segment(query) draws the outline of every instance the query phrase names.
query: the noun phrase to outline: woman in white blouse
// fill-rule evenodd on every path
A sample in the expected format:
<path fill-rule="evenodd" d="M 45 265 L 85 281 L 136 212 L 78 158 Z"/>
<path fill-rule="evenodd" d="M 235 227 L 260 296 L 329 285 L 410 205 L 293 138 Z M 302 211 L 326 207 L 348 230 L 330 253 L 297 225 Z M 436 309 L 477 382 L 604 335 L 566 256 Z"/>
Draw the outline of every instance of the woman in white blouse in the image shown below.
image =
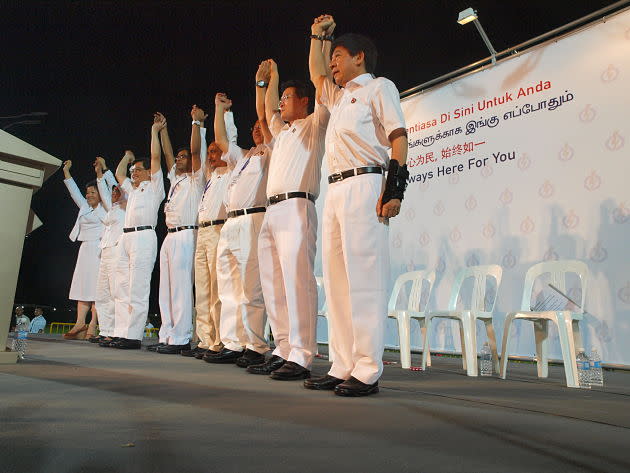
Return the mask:
<path fill-rule="evenodd" d="M 72 162 L 68 160 L 63 163 L 64 182 L 72 198 L 79 208 L 79 212 L 74 226 L 69 236 L 72 241 L 81 241 L 80 247 L 70 290 L 69 299 L 77 301 L 77 317 L 75 325 L 68 333 L 64 334 L 65 339 L 83 339 L 87 336 L 94 336 L 96 332 L 97 316 L 95 308 L 96 288 L 100 259 L 100 241 L 104 228 L 103 222 L 106 216 L 106 212 L 102 205 L 96 182 L 89 182 L 86 186 L 86 193 L 84 197 L 70 174 Z M 85 324 L 88 311 L 93 312 L 89 327 Z"/>

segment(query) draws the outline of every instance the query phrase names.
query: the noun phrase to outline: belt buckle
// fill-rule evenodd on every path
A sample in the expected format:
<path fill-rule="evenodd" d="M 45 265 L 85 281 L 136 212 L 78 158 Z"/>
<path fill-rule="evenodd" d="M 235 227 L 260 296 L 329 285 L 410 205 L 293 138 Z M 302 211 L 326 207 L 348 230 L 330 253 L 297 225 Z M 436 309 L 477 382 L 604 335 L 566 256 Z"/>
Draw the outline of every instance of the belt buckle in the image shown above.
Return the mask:
<path fill-rule="evenodd" d="M 338 182 L 343 180 L 342 172 L 337 172 L 330 175 L 329 178 L 331 181 L 331 183 Z"/>

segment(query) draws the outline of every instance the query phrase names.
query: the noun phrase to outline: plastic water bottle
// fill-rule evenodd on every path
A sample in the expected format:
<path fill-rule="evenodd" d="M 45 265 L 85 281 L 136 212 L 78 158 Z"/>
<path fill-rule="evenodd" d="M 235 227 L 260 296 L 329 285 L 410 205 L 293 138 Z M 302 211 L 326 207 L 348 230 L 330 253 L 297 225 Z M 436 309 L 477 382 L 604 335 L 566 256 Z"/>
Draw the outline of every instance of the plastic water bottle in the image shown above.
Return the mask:
<path fill-rule="evenodd" d="M 588 357 L 585 352 L 584 348 L 579 348 L 578 353 L 576 357 L 577 368 L 578 374 L 578 383 L 580 388 L 585 389 L 590 389 L 590 362 Z"/>
<path fill-rule="evenodd" d="M 590 383 L 592 386 L 596 386 L 603 387 L 603 372 L 601 362 L 601 358 L 599 354 L 595 348 L 593 348 L 591 353 L 590 360 Z"/>
<path fill-rule="evenodd" d="M 17 352 L 19 359 L 23 359 L 26 351 L 27 345 L 27 340 L 29 325 L 25 320 L 21 320 L 16 326 L 15 331 L 15 337 L 13 341 L 13 351 Z"/>
<path fill-rule="evenodd" d="M 485 342 L 483 346 L 481 351 L 480 362 L 480 376 L 492 376 L 493 372 L 492 353 L 488 342 Z"/>

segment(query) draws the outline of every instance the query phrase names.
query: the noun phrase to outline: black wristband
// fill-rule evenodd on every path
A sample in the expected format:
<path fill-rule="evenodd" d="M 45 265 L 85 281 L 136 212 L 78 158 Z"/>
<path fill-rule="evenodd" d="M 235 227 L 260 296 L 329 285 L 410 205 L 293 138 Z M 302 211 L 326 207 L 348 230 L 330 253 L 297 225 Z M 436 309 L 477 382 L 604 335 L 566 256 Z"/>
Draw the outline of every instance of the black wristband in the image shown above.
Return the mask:
<path fill-rule="evenodd" d="M 397 160 L 391 158 L 389 165 L 384 192 L 382 197 L 381 204 L 385 204 L 393 199 L 403 200 L 405 191 L 407 186 L 407 180 L 409 176 L 409 173 L 406 165 L 400 166 Z"/>

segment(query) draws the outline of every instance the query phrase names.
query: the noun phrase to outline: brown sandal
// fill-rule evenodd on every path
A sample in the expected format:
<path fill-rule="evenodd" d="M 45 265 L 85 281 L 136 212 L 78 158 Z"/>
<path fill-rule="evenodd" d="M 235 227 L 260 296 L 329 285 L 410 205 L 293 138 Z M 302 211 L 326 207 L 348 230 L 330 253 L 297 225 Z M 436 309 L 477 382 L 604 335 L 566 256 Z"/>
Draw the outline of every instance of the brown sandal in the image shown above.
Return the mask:
<path fill-rule="evenodd" d="M 63 338 L 67 340 L 82 340 L 86 338 L 88 327 L 85 323 L 81 328 L 76 326 L 71 330 L 63 335 Z"/>

